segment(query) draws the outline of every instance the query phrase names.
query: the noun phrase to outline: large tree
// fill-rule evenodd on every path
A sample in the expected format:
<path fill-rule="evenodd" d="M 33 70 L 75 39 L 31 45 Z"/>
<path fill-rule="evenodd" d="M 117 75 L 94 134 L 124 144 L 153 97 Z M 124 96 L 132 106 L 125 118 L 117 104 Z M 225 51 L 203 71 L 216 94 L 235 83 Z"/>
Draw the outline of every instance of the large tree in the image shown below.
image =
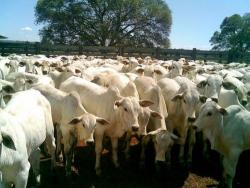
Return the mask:
<path fill-rule="evenodd" d="M 238 60 L 238 59 L 242 59 L 246 53 L 246 52 L 250 50 L 250 13 L 248 13 L 242 16 L 241 16 L 237 14 L 225 18 L 220 26 L 220 31 L 215 32 L 210 40 L 210 42 L 213 46 L 214 51 L 215 50 L 229 50 L 229 61 Z"/>
<path fill-rule="evenodd" d="M 164 0 L 52 0 L 38 0 L 35 10 L 36 14 L 36 22 L 44 24 L 44 26 L 40 32 L 43 41 L 50 41 L 54 43 L 67 44 L 99 45 L 104 46 L 126 45 L 129 46 L 151 46 L 170 47 L 169 36 L 172 21 L 171 12 L 168 6 Z"/>

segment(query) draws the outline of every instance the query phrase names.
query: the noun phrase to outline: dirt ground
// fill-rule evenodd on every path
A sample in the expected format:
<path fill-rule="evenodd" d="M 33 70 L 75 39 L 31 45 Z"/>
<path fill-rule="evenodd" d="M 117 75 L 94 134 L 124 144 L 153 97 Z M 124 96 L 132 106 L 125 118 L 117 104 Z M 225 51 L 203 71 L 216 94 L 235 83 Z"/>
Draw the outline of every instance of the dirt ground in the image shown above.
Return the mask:
<path fill-rule="evenodd" d="M 65 177 L 65 172 L 62 164 L 58 164 L 57 168 L 52 173 L 50 170 L 50 161 L 48 160 L 41 163 L 41 187 L 46 188 L 116 188 L 192 188 L 219 187 L 219 179 L 221 178 L 222 168 L 220 165 L 220 158 L 216 152 L 210 152 L 210 160 L 203 160 L 200 156 L 198 152 L 196 152 L 193 158 L 193 165 L 189 170 L 175 163 L 175 159 L 172 159 L 172 165 L 160 164 L 155 167 L 153 162 L 154 152 L 148 151 L 152 155 L 147 158 L 145 164 L 139 164 L 137 156 L 139 151 L 136 147 L 130 151 L 131 156 L 129 160 L 125 160 L 123 152 L 119 153 L 120 164 L 120 168 L 116 169 L 112 163 L 110 153 L 108 153 L 102 156 L 102 175 L 99 177 L 96 176 L 94 170 L 95 155 L 93 146 L 88 148 L 77 148 L 75 151 L 75 161 L 73 165 L 77 167 L 72 171 L 72 176 L 69 178 Z M 249 172 L 250 162 L 250 157 L 249 152 L 247 154 L 242 156 L 239 163 L 235 180 L 235 188 L 250 188 L 250 176 Z M 31 175 L 29 179 L 28 187 L 34 187 Z"/>

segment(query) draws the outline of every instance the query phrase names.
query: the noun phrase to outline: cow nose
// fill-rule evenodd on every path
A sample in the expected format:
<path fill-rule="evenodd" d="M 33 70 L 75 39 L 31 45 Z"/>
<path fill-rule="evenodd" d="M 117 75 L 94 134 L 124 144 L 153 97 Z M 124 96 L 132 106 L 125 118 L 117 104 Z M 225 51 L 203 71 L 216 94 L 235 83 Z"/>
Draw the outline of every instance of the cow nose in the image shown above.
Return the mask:
<path fill-rule="evenodd" d="M 48 74 L 48 71 L 43 71 L 44 76 L 46 74 Z"/>
<path fill-rule="evenodd" d="M 132 126 L 132 131 L 137 132 L 139 129 L 140 128 L 136 126 Z"/>
<path fill-rule="evenodd" d="M 216 98 L 211 98 L 211 100 L 217 103 L 218 103 L 218 99 Z"/>
<path fill-rule="evenodd" d="M 94 143 L 94 141 L 87 141 L 86 144 L 87 142 L 87 146 L 92 146 Z"/>
<path fill-rule="evenodd" d="M 193 117 L 188 117 L 188 122 L 193 122 L 197 119 Z"/>
<path fill-rule="evenodd" d="M 194 125 L 191 127 L 195 130 L 197 130 L 197 126 L 195 125 Z"/>
<path fill-rule="evenodd" d="M 247 101 L 245 100 L 243 100 L 242 103 L 243 106 L 246 106 L 247 105 Z"/>

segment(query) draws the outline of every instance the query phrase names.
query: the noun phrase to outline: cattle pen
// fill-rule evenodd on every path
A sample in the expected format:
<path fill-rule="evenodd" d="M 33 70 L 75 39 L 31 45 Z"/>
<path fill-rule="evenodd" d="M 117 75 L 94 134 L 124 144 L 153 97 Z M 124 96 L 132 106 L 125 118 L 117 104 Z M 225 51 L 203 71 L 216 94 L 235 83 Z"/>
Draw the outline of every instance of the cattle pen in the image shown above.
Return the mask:
<path fill-rule="evenodd" d="M 96 56 L 106 58 L 114 58 L 118 55 L 126 57 L 143 57 L 150 56 L 157 59 L 166 60 L 173 59 L 177 60 L 181 58 L 185 58 L 189 60 L 194 60 L 215 61 L 221 63 L 225 63 L 230 62 L 230 55 L 228 51 L 220 51 L 204 50 L 200 50 L 195 48 L 191 49 L 177 49 L 155 48 L 142 48 L 119 46 L 110 47 L 96 46 L 68 45 L 53 45 L 45 44 L 38 42 L 16 41 L 0 40 L 0 54 L 5 55 L 13 53 L 18 54 L 25 54 L 27 55 L 32 54 L 59 55 L 79 55 Z M 250 51 L 241 60 L 247 63 L 250 62 Z"/>

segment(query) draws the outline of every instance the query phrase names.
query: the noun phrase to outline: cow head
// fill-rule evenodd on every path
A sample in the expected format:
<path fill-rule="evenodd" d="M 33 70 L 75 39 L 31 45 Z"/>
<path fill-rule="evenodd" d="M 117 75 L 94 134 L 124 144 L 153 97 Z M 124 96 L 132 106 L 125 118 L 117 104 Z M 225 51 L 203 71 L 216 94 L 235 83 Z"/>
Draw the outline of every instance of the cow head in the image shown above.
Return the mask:
<path fill-rule="evenodd" d="M 202 105 L 200 110 L 199 115 L 193 126 L 198 130 L 196 131 L 203 131 L 206 137 L 211 140 L 215 133 L 215 131 L 216 131 L 223 128 L 222 120 L 223 116 L 227 115 L 227 111 L 223 108 L 222 108 L 212 100 L 207 100 L 205 104 Z"/>
<path fill-rule="evenodd" d="M 218 99 L 219 97 L 222 84 L 222 78 L 219 77 L 214 75 L 210 75 L 206 80 L 204 80 L 197 84 L 198 91 L 203 95 L 212 99 L 213 101 L 218 102 Z"/>
<path fill-rule="evenodd" d="M 86 144 L 92 142 L 94 142 L 94 138 L 93 137 L 94 131 L 97 126 L 105 126 L 109 125 L 109 122 L 103 118 L 97 117 L 91 114 L 87 113 L 86 113 L 82 115 L 83 116 L 73 118 L 69 123 L 71 125 L 75 126 L 76 130 L 77 137 L 81 140 L 84 140 Z"/>
<path fill-rule="evenodd" d="M 145 136 L 143 137 L 142 142 L 143 147 L 147 147 L 146 146 L 151 140 L 154 144 L 154 147 L 156 155 L 155 158 L 155 162 L 160 161 L 165 162 L 166 158 L 164 157 L 169 154 L 174 143 L 174 141 L 178 139 L 178 137 L 172 133 L 168 132 L 170 131 L 164 130 L 158 129 L 158 130 L 150 132 Z M 144 153 L 142 153 L 142 156 L 144 156 Z M 144 152 L 143 149 L 142 152 Z"/>
<path fill-rule="evenodd" d="M 121 99 L 116 101 L 115 100 L 114 107 L 115 105 L 115 110 L 117 110 L 119 118 L 119 120 L 122 126 L 123 131 L 132 131 L 137 132 L 139 129 L 138 117 L 140 112 L 140 108 L 143 107 L 147 107 L 153 104 L 151 101 L 143 100 L 137 101 L 139 100 L 134 97 L 121 97 Z"/>
<path fill-rule="evenodd" d="M 186 118 L 188 122 L 193 123 L 195 120 L 195 111 L 199 103 L 200 97 L 198 96 L 200 96 L 197 90 L 196 89 L 186 88 L 181 87 L 174 97 L 173 96 L 172 101 L 178 103 L 177 106 L 179 106 L 179 110 L 185 113 L 185 118 Z"/>

